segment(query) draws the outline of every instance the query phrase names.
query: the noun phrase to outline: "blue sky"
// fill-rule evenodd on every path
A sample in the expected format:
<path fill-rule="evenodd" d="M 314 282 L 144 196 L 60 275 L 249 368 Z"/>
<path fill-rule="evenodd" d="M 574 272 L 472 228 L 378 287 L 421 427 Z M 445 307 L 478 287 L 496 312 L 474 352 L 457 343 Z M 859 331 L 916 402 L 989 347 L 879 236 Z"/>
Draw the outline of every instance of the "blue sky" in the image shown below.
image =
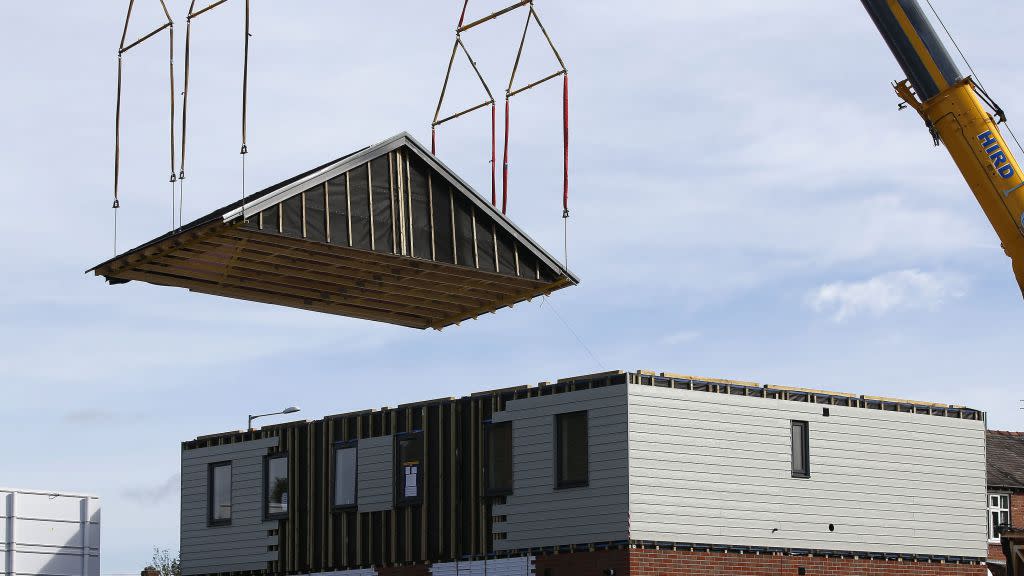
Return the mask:
<path fill-rule="evenodd" d="M 946 151 L 935 147 L 913 111 L 898 112 L 888 83 L 902 74 L 858 2 L 728 0 L 724 2 L 651 1 L 638 5 L 601 0 L 584 3 L 538 1 L 538 9 L 570 67 L 572 90 L 572 210 L 569 265 L 583 280 L 581 286 L 438 333 L 417 331 L 131 283 L 113 288 L 83 271 L 110 256 L 115 57 L 125 2 L 33 2 L 8 5 L 0 29 L 0 53 L 4 54 L 0 155 L 6 212 L 0 238 L 7 273 L 0 287 L 0 431 L 5 439 L 0 485 L 91 492 L 103 497 L 103 574 L 137 574 L 155 546 L 177 549 L 179 442 L 203 434 L 244 427 L 246 415 L 298 404 L 305 418 L 612 369 L 650 369 L 968 405 L 988 411 L 991 428 L 1022 429 L 1019 335 L 1024 308 L 1008 262 Z M 254 190 L 404 130 L 427 142 L 460 2 L 253 1 L 247 180 Z M 240 193 L 241 4 L 233 1 L 195 21 L 185 220 L 235 200 Z M 165 38 L 133 50 L 126 58 L 120 246 L 136 245 L 170 228 Z M 513 100 L 511 218 L 555 254 L 562 254 L 560 88 L 552 83 Z M 1018 43 L 1024 6 L 1009 0 L 987 0 L 982 8 L 953 0 L 934 0 L 992 92 L 1012 117 L 1024 113 Z M 482 192 L 489 186 L 488 116 L 483 111 L 439 130 L 439 155 Z M 496 94 L 503 91 L 522 21 L 516 16 L 464 35 Z M 553 64 L 539 37 L 530 36 L 521 77 L 545 75 Z M 450 105 L 473 102 L 480 90 L 467 68 L 456 68 Z M 139 0 L 132 37 L 160 21 L 156 0 Z M 187 1 L 169 0 L 176 21 L 179 89 Z M 470 18 L 499 8 L 501 1 L 473 0 Z"/>

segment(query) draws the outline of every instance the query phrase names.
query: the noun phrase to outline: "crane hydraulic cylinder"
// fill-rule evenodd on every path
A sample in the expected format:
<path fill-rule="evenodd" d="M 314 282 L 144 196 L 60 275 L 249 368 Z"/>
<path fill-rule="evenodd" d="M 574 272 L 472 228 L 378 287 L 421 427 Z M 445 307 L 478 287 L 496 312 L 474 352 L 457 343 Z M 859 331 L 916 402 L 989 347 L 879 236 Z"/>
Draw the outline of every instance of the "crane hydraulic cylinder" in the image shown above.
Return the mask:
<path fill-rule="evenodd" d="M 1000 132 L 997 121 L 983 104 L 982 96 L 991 104 L 990 98 L 978 88 L 973 78 L 962 75 L 925 15 L 918 0 L 861 0 L 907 77 L 904 81 L 895 83 L 896 93 L 909 105 L 920 113 L 936 140 L 943 143 L 966 180 L 1001 241 L 1003 249 L 1011 259 L 1017 281 L 1024 294 L 1024 173 Z"/>

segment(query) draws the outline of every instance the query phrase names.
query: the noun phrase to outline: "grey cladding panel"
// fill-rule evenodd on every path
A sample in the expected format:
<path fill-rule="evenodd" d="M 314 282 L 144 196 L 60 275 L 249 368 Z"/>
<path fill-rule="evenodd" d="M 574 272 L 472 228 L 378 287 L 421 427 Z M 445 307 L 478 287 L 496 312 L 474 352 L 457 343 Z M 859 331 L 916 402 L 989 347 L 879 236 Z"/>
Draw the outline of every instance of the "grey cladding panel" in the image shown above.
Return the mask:
<path fill-rule="evenodd" d="M 268 561 L 277 560 L 277 552 L 268 552 L 268 546 L 277 545 L 277 537 L 268 536 L 267 531 L 277 528 L 278 521 L 263 521 L 263 459 L 269 449 L 278 445 L 278 438 L 264 439 L 182 451 L 181 530 L 180 554 L 183 574 L 187 575 L 256 570 L 265 570 Z M 232 465 L 232 488 L 231 493 L 232 515 L 230 526 L 208 526 L 207 518 L 208 504 L 208 468 L 211 463 L 229 461 Z"/>
<path fill-rule="evenodd" d="M 357 502 L 359 512 L 368 512 L 389 510 L 393 508 L 393 474 L 394 466 L 393 449 L 394 441 L 392 435 L 361 439 L 358 442 L 357 455 L 358 459 L 357 482 Z"/>
<path fill-rule="evenodd" d="M 981 557 L 985 556 L 985 517 L 984 422 L 835 406 L 825 418 L 820 405 L 761 398 L 629 385 L 630 538 L 640 540 Z M 791 477 L 790 421 L 809 421 L 810 479 Z"/>
<path fill-rule="evenodd" d="M 507 539 L 494 541 L 495 550 L 502 550 L 568 544 L 626 540 L 628 531 L 628 479 L 626 386 L 609 387 L 510 401 L 505 411 L 494 414 L 494 422 L 512 421 L 513 430 L 514 493 L 507 497 L 506 504 L 494 506 L 494 514 L 506 516 L 506 521 L 494 523 L 494 532 L 505 532 Z M 584 487 L 557 490 L 555 484 L 554 415 L 583 410 L 588 411 L 589 484 Z"/>

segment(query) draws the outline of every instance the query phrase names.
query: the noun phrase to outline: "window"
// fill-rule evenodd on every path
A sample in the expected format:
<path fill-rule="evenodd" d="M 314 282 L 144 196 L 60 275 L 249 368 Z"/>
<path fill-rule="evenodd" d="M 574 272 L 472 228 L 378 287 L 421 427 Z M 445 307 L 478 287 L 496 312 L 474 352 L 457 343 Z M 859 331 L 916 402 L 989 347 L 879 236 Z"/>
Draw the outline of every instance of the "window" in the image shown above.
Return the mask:
<path fill-rule="evenodd" d="M 231 523 L 231 504 L 232 470 L 231 462 L 221 462 L 208 465 L 208 524 L 212 526 L 217 525 L 226 525 Z"/>
<path fill-rule="evenodd" d="M 334 507 L 351 507 L 356 505 L 357 459 L 357 444 L 353 442 L 340 442 L 335 444 L 334 455 Z"/>
<path fill-rule="evenodd" d="M 266 489 L 264 510 L 266 519 L 287 518 L 289 500 L 288 463 L 288 454 L 278 454 L 265 458 L 265 485 Z"/>
<path fill-rule="evenodd" d="M 513 493 L 512 436 L 512 422 L 507 422 L 489 424 L 485 429 L 487 458 L 486 473 L 486 483 L 488 495 L 500 495 Z"/>
<path fill-rule="evenodd" d="M 422 495 L 422 470 L 423 440 L 421 432 L 413 432 L 400 435 L 396 437 L 397 447 L 396 453 L 397 459 L 397 471 L 396 478 L 397 482 L 396 499 L 399 504 L 405 504 L 409 505 L 419 503 Z"/>
<path fill-rule="evenodd" d="M 792 476 L 796 478 L 810 478 L 809 430 L 809 426 L 807 421 L 791 421 L 791 464 Z"/>
<path fill-rule="evenodd" d="M 556 488 L 568 488 L 584 486 L 588 485 L 589 468 L 588 415 L 586 411 L 576 412 L 556 415 Z"/>
<path fill-rule="evenodd" d="M 988 508 L 989 539 L 993 541 L 999 540 L 999 526 L 1010 526 L 1010 503 L 1008 494 L 990 494 Z"/>

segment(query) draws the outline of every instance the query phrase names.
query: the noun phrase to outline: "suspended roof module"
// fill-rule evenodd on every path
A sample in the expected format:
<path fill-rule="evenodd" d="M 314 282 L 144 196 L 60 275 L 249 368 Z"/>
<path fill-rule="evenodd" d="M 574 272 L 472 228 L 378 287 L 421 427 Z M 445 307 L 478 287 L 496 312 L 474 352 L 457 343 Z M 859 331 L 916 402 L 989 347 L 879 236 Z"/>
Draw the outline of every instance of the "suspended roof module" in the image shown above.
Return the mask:
<path fill-rule="evenodd" d="M 251 195 L 103 263 L 90 270 L 114 285 L 135 280 L 203 293 L 310 310 L 424 329 L 438 329 L 578 283 L 578 279 L 408 134 L 403 133 Z"/>

